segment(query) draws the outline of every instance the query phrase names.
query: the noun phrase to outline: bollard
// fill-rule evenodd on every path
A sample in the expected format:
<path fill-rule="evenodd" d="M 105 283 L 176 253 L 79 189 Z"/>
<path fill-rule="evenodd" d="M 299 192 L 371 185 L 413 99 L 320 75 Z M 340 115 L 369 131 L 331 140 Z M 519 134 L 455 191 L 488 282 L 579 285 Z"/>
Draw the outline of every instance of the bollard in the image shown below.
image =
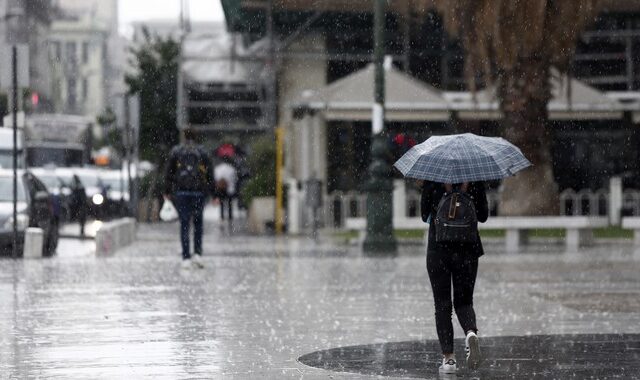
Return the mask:
<path fill-rule="evenodd" d="M 34 227 L 28 227 L 25 232 L 23 252 L 23 258 L 41 258 L 43 254 L 44 233 L 43 229 Z"/>

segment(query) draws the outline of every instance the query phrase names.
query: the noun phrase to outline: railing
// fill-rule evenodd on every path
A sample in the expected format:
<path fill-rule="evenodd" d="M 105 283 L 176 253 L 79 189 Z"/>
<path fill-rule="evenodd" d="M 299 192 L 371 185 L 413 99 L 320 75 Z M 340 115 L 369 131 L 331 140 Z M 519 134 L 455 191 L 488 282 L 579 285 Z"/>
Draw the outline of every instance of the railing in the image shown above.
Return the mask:
<path fill-rule="evenodd" d="M 346 218 L 361 217 L 366 216 L 366 194 L 353 191 L 348 192 L 334 192 L 328 195 L 324 204 L 325 209 L 324 216 L 324 226 L 330 228 L 340 228 L 344 226 Z"/>
<path fill-rule="evenodd" d="M 607 216 L 609 211 L 609 190 L 602 189 L 595 191 L 586 190 L 576 191 L 569 189 L 560 192 L 560 214 L 566 216 Z M 366 194 L 353 191 L 351 192 L 335 192 L 328 195 L 324 207 L 324 226 L 330 228 L 342 228 L 346 218 L 366 217 Z M 640 190 L 624 190 L 622 201 L 622 215 L 640 216 Z M 406 217 L 418 217 L 420 213 L 420 193 L 414 190 L 409 190 L 406 195 L 405 212 Z M 490 215 L 496 216 L 499 202 L 499 191 L 488 191 L 487 196 Z"/>
<path fill-rule="evenodd" d="M 604 216 L 608 214 L 609 191 L 602 189 L 595 191 L 585 190 L 581 190 L 577 192 L 571 189 L 567 189 L 560 193 L 560 211 L 561 215 L 571 215 L 576 216 L 581 215 Z"/>

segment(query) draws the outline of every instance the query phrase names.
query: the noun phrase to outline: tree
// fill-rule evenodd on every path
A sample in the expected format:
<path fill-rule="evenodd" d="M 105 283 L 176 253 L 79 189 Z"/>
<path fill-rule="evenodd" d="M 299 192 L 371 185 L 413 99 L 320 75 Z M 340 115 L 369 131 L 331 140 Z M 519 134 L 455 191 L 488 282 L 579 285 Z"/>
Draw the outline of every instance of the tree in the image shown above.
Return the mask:
<path fill-rule="evenodd" d="M 534 166 L 504 181 L 499 212 L 504 215 L 556 214 L 558 209 L 558 190 L 553 176 L 551 150 L 551 138 L 548 122 L 547 104 L 551 98 L 550 74 L 553 66 L 563 73 L 568 71 L 575 50 L 576 40 L 584 28 L 593 21 L 599 9 L 599 0 L 564 1 L 550 0 L 442 0 L 440 5 L 447 28 L 452 34 L 459 36 L 465 49 L 465 76 L 473 92 L 478 83 L 495 84 L 497 97 L 504 117 L 502 121 L 505 137 L 520 148 Z"/>
<path fill-rule="evenodd" d="M 141 158 L 153 162 L 162 167 L 171 147 L 178 143 L 178 131 L 176 121 L 177 79 L 180 51 L 180 43 L 169 37 L 165 39 L 157 35 L 152 36 L 146 28 L 143 31 L 144 41 L 141 45 L 130 50 L 132 54 L 131 65 L 135 68 L 135 72 L 125 75 L 125 81 L 129 88 L 129 94 L 138 93 L 140 98 L 140 135 L 139 146 Z"/>

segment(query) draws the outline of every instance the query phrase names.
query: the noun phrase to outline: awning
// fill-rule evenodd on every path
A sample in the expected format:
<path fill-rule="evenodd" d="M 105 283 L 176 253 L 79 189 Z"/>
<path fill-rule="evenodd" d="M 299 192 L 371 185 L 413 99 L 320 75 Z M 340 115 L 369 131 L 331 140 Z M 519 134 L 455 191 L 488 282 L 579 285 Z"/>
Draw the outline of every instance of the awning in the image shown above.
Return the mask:
<path fill-rule="evenodd" d="M 372 63 L 364 68 L 330 84 L 320 89 L 303 91 L 298 100 L 291 103 L 292 108 L 308 108 L 323 111 L 326 118 L 332 120 L 370 121 L 374 102 L 374 89 L 375 67 Z M 450 118 L 449 106 L 439 90 L 427 85 L 412 77 L 401 72 L 393 66 L 385 69 L 385 119 L 392 121 L 446 121 Z"/>
<path fill-rule="evenodd" d="M 554 70 L 550 80 L 552 97 L 548 105 L 549 119 L 554 120 L 576 120 L 619 119 L 623 117 L 624 110 L 621 104 L 600 91 L 574 78 L 570 78 L 566 75 L 560 76 L 558 72 Z M 469 92 L 447 92 L 443 95 L 451 105 L 451 110 L 456 111 L 458 118 L 466 120 L 496 120 L 502 117 L 498 101 L 495 94 L 495 87 L 476 92 L 475 97 Z"/>

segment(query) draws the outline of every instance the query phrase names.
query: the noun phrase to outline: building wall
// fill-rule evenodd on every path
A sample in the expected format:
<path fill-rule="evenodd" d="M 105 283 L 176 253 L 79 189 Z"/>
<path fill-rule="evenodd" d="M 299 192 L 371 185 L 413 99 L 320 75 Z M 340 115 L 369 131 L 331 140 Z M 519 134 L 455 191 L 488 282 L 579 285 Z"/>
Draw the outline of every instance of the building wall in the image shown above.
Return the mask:
<path fill-rule="evenodd" d="M 293 122 L 291 109 L 289 104 L 297 99 L 306 90 L 321 88 L 327 84 L 327 61 L 323 60 L 289 56 L 282 60 L 279 70 L 279 87 L 278 96 L 280 125 L 285 126 L 286 140 L 286 168 L 288 176 L 301 180 L 306 180 L 315 172 L 316 177 L 326 181 L 326 124 L 323 119 L 310 118 L 311 125 L 297 122 Z M 307 51 L 311 48 L 314 53 L 324 53 L 326 49 L 325 37 L 319 33 L 311 33 L 302 36 L 289 46 L 288 51 L 293 52 L 302 50 Z M 304 167 L 304 162 L 313 162 L 315 166 Z M 304 139 L 308 139 L 305 143 Z"/>
<path fill-rule="evenodd" d="M 56 0 L 55 3 L 60 9 L 63 15 L 52 21 L 46 45 L 48 52 L 51 75 L 47 94 L 52 100 L 54 112 L 80 114 L 94 118 L 109 107 L 115 109 L 115 97 L 125 91 L 123 83 L 125 60 L 124 51 L 125 47 L 118 33 L 118 0 Z"/>
<path fill-rule="evenodd" d="M 75 21 L 56 21 L 52 23 L 48 41 L 51 65 L 54 73 L 51 85 L 51 94 L 56 112 L 63 113 L 78 114 L 88 116 L 97 116 L 104 110 L 107 92 L 106 87 L 108 64 L 106 58 L 108 51 L 108 30 L 97 23 L 86 19 Z"/>

